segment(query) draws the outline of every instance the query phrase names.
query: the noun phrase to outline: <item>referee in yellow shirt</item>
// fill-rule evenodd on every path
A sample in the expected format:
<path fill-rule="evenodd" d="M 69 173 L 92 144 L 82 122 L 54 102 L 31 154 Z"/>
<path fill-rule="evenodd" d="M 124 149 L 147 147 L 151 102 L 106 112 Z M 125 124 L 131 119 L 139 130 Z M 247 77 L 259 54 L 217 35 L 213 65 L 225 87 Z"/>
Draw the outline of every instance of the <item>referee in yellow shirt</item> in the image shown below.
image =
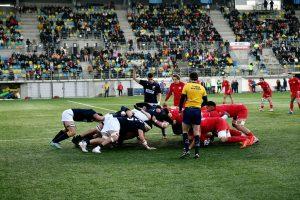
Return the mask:
<path fill-rule="evenodd" d="M 184 158 L 190 156 L 189 148 L 189 144 L 188 133 L 191 127 L 193 129 L 195 144 L 195 159 L 199 158 L 200 138 L 201 130 L 200 126 L 201 120 L 201 106 L 206 104 L 207 100 L 207 94 L 205 89 L 198 81 L 198 75 L 196 72 L 192 72 L 189 76 L 190 80 L 183 88 L 179 106 L 180 113 L 185 104 L 185 108 L 183 114 L 183 120 L 182 127 L 183 133 L 184 151 L 180 158 Z"/>

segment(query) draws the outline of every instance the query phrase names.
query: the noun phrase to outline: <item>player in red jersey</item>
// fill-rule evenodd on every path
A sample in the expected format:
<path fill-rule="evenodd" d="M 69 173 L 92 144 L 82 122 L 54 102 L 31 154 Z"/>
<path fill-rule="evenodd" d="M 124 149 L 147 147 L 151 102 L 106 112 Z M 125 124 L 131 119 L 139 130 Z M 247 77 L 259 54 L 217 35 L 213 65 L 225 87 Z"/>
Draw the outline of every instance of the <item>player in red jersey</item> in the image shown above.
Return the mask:
<path fill-rule="evenodd" d="M 182 133 L 182 125 L 183 117 L 181 113 L 179 112 L 179 108 L 175 106 L 171 107 L 167 107 L 166 103 L 164 106 L 164 109 L 168 109 L 168 114 L 169 118 L 173 121 L 172 126 L 172 130 L 175 135 L 181 135 Z"/>
<path fill-rule="evenodd" d="M 268 111 L 273 112 L 273 108 L 272 95 L 272 91 L 269 84 L 264 80 L 265 79 L 261 77 L 260 80 L 260 82 L 256 84 L 259 85 L 260 85 L 263 91 L 261 102 L 260 109 L 258 110 L 263 111 L 264 107 L 264 101 L 266 100 L 268 101 L 270 106 L 270 110 Z"/>
<path fill-rule="evenodd" d="M 230 132 L 230 128 L 225 119 L 223 119 L 220 117 L 209 117 L 211 118 L 206 118 L 201 121 L 201 141 L 205 143 L 208 139 L 214 136 L 215 136 L 219 138 L 221 142 L 232 143 L 237 143 L 241 142 L 242 144 L 240 148 L 242 149 L 253 144 L 253 140 L 252 142 L 247 136 L 242 136 L 241 132 L 237 134 L 237 131 L 233 131 L 233 133 L 231 136 Z M 190 149 L 192 146 L 191 144 Z M 208 134 L 211 133 L 213 134 Z"/>
<path fill-rule="evenodd" d="M 206 105 L 206 111 L 202 111 L 204 119 L 205 118 L 210 117 L 220 117 L 224 119 L 231 118 L 232 118 L 232 126 L 243 133 L 250 137 L 254 142 L 258 142 L 258 140 L 250 130 L 244 126 L 246 121 L 248 117 L 248 110 L 246 106 L 242 104 L 225 104 L 217 105 L 212 101 L 208 101 Z"/>
<path fill-rule="evenodd" d="M 223 104 L 227 103 L 226 102 L 227 95 L 228 97 L 229 95 L 229 97 L 231 100 L 231 104 L 233 104 L 232 91 L 232 89 L 229 81 L 224 78 L 226 77 L 223 77 L 222 88 L 222 89 L 224 92 L 223 100 Z"/>
<path fill-rule="evenodd" d="M 295 99 L 298 104 L 299 109 L 300 107 L 300 79 L 295 76 L 291 77 L 293 78 L 290 78 L 288 82 L 289 82 L 291 98 L 290 105 L 290 109 L 289 114 L 293 114 L 294 108 L 293 110 L 294 104 Z"/>
<path fill-rule="evenodd" d="M 165 99 L 165 102 L 168 101 L 168 100 L 173 93 L 174 98 L 173 99 L 174 104 L 172 105 L 177 106 L 179 106 L 180 98 L 181 98 L 182 90 L 185 84 L 184 83 L 180 81 L 180 79 L 179 75 L 175 74 L 172 77 L 173 83 L 171 84 L 168 92 Z"/>

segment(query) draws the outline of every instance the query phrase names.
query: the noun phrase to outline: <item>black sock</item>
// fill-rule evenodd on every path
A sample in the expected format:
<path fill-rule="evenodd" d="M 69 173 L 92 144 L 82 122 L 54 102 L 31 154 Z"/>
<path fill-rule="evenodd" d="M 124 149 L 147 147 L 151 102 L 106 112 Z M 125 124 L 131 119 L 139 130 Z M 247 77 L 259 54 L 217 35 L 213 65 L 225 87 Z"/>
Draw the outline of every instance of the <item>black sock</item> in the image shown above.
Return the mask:
<path fill-rule="evenodd" d="M 200 139 L 199 135 L 196 135 L 194 139 L 195 139 L 195 154 L 199 154 L 200 144 Z"/>
<path fill-rule="evenodd" d="M 166 137 L 165 129 L 164 128 L 160 129 L 162 130 L 162 133 L 163 137 Z"/>
<path fill-rule="evenodd" d="M 53 142 L 58 143 L 61 141 L 65 140 L 66 139 L 70 137 L 67 135 L 68 134 L 64 132 L 64 133 L 59 136 L 59 137 L 54 140 L 53 141 Z"/>
<path fill-rule="evenodd" d="M 90 140 L 86 140 L 86 144 L 89 145 L 90 145 Z"/>
<path fill-rule="evenodd" d="M 74 144 L 78 144 L 82 139 L 83 141 L 83 137 L 79 135 L 73 137 L 72 141 Z"/>
<path fill-rule="evenodd" d="M 54 137 L 52 141 L 53 141 L 53 142 L 57 140 L 57 138 L 59 138 L 64 132 L 64 130 L 60 130 L 56 136 Z"/>
<path fill-rule="evenodd" d="M 182 135 L 184 144 L 184 148 L 185 152 L 188 152 L 189 150 L 189 145 L 188 134 L 187 133 L 183 133 Z"/>

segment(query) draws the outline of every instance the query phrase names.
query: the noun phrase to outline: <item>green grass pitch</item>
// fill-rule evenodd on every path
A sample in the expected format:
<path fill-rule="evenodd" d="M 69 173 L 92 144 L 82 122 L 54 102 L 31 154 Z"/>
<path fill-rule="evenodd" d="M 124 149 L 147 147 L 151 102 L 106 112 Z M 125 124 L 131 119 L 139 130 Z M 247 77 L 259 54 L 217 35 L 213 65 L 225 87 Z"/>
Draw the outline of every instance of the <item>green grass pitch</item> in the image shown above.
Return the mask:
<path fill-rule="evenodd" d="M 244 150 L 240 150 L 238 145 L 217 145 L 201 150 L 201 158 L 197 160 L 190 159 L 182 160 L 178 158 L 182 151 L 181 138 L 173 135 L 168 128 L 168 141 L 162 141 L 160 133 L 157 128 L 146 134 L 150 144 L 159 149 L 152 151 L 146 151 L 134 140 L 128 141 L 123 149 L 104 149 L 100 155 L 89 153 L 84 153 L 74 148 L 70 140 L 62 142 L 63 150 L 57 150 L 50 147 L 49 142 L 62 127 L 60 120 L 62 111 L 71 108 L 85 108 L 89 105 L 97 107 L 96 111 L 105 113 L 109 110 L 116 110 L 122 105 L 132 106 L 136 102 L 141 101 L 142 97 L 100 98 L 78 99 L 0 101 L 0 199 L 113 199 L 231 199 L 300 199 L 300 150 L 300 111 L 295 104 L 295 115 L 288 115 L 289 103 L 289 93 L 274 93 L 274 112 L 258 112 L 258 106 L 260 99 L 260 94 L 244 94 L 234 95 L 235 101 L 246 104 L 250 111 L 249 118 L 246 124 L 260 139 L 260 143 Z M 96 125 L 95 123 L 77 123 L 78 131 L 81 132 Z M 209 99 L 221 103 L 221 95 L 210 95 Z"/>

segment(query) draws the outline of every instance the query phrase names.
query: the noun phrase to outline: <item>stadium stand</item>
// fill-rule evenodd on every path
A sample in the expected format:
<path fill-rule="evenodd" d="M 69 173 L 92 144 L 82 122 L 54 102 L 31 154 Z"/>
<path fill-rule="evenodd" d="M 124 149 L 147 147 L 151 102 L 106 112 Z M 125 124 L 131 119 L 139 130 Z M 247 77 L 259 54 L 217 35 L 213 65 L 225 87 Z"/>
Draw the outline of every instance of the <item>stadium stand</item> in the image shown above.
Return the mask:
<path fill-rule="evenodd" d="M 20 46 L 23 45 L 23 41 L 24 39 L 20 31 L 19 22 L 19 21 L 16 16 L 15 13 L 11 12 L 5 12 L 1 10 L 0 11 L 0 48 L 15 48 Z"/>
<path fill-rule="evenodd" d="M 65 54 L 64 51 L 57 50 L 51 57 L 43 54 L 38 55 L 36 54 L 26 54 L 12 53 L 11 57 L 5 58 L 0 58 L 0 80 L 14 80 L 25 79 L 29 80 L 56 79 L 63 79 L 76 78 L 82 76 L 82 69 L 76 57 Z"/>
<path fill-rule="evenodd" d="M 207 41 L 211 42 L 218 41 L 222 41 L 221 37 L 214 27 L 210 18 L 206 12 L 202 7 L 197 5 L 190 6 L 186 5 L 183 9 L 175 5 L 147 5 L 137 4 L 128 14 L 128 20 L 137 38 L 138 46 L 145 42 L 146 44 L 155 43 L 159 48 L 164 44 L 175 44 L 187 42 L 200 42 Z"/>
<path fill-rule="evenodd" d="M 226 7 L 221 7 L 221 11 L 225 18 L 236 35 L 236 41 L 248 41 L 252 43 L 250 54 L 245 57 L 245 63 L 237 62 L 238 58 L 235 52 L 229 48 L 229 40 L 224 41 L 213 23 L 222 23 L 223 17 L 220 12 L 210 12 L 200 5 L 181 5 L 172 4 L 150 5 L 138 3 L 121 12 L 115 8 L 114 4 L 99 5 L 85 4 L 78 6 L 25 6 L 18 8 L 18 13 L 2 11 L 0 17 L 0 48 L 11 48 L 18 43 L 20 47 L 26 47 L 26 51 L 21 49 L 10 55 L 2 54 L 1 58 L 0 75 L 1 80 L 42 79 L 95 78 L 99 79 L 116 78 L 125 78 L 130 76 L 132 67 L 139 66 L 138 72 L 142 77 L 151 71 L 157 77 L 166 77 L 174 73 L 185 75 L 192 71 L 197 71 L 202 76 L 239 75 L 248 75 L 246 67 L 250 62 L 254 63 L 254 74 L 274 74 L 271 69 L 282 70 L 284 65 L 298 65 L 298 59 L 299 21 L 293 10 L 268 12 L 254 11 L 242 13 L 236 10 L 230 10 Z M 93 46 L 83 45 L 88 40 L 98 44 Z M 39 31 L 39 38 L 34 37 L 35 31 Z M 218 20 L 212 21 L 213 16 L 219 16 Z M 122 19 L 122 29 L 118 19 Z M 221 27 L 230 27 L 223 23 Z M 22 24 L 27 30 L 22 31 Z M 70 46 L 77 42 L 77 47 Z M 31 21 L 34 16 L 36 21 Z M 122 31 L 126 28 L 126 34 Z M 125 48 L 119 47 L 125 44 Z M 134 45 L 136 38 L 137 46 Z M 26 36 L 20 35 L 24 32 Z"/>
<path fill-rule="evenodd" d="M 278 59 L 280 63 L 280 64 L 284 65 L 288 64 L 289 65 L 299 64 L 300 52 L 299 46 L 299 42 L 291 42 L 285 41 L 287 42 L 282 42 L 277 45 L 273 45 L 273 49 L 272 47 L 274 53 Z"/>
<path fill-rule="evenodd" d="M 293 10 L 281 11 L 277 16 L 276 14 L 267 12 L 268 13 L 259 12 L 255 11 L 242 13 L 237 10 L 228 11 L 229 9 L 222 7 L 221 10 L 228 21 L 236 36 L 236 41 L 254 41 L 265 42 L 270 45 L 274 41 L 286 40 L 293 41 L 299 39 L 299 21 L 295 14 Z"/>

